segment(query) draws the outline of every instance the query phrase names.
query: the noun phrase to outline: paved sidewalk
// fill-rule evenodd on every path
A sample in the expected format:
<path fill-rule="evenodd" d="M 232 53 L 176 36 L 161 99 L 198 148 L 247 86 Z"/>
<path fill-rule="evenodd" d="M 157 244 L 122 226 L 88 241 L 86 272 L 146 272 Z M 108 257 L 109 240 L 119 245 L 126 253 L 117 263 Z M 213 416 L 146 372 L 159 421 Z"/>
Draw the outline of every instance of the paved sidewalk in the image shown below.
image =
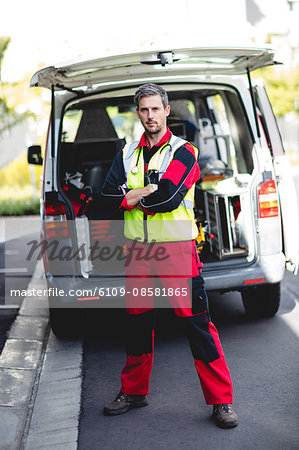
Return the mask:
<path fill-rule="evenodd" d="M 26 297 L 11 330 L 0 358 L 0 448 L 9 450 L 26 449 L 56 449 L 72 450 L 77 448 L 78 423 L 80 410 L 81 380 L 82 340 L 58 340 L 49 330 L 49 323 L 47 299 L 43 297 Z M 41 262 L 39 262 L 28 288 L 44 289 L 46 285 Z"/>

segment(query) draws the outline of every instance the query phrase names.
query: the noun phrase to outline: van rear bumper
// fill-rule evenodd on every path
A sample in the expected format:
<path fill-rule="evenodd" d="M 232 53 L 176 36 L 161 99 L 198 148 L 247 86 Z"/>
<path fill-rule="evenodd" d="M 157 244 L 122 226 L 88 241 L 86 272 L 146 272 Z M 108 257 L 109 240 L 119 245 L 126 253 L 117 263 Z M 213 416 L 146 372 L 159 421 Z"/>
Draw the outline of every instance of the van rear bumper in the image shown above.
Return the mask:
<path fill-rule="evenodd" d="M 285 264 L 285 255 L 281 252 L 274 255 L 258 256 L 254 264 L 246 267 L 229 269 L 223 269 L 215 271 L 204 270 L 203 275 L 205 282 L 206 289 L 209 291 L 218 291 L 239 290 L 249 285 L 276 283 L 280 282 L 284 278 Z M 263 281 L 255 281 L 256 280 L 265 280 Z"/>
<path fill-rule="evenodd" d="M 124 307 L 123 299 L 119 295 L 111 296 L 112 288 L 118 291 L 125 286 L 125 278 L 97 278 L 88 280 L 73 276 L 65 277 L 54 277 L 48 274 L 47 280 L 49 289 L 63 290 L 64 294 L 49 300 L 50 306 L 57 307 L 75 306 L 80 307 Z M 285 268 L 285 256 L 280 252 L 279 254 L 266 256 L 259 256 L 255 263 L 241 268 L 239 267 L 227 269 L 208 270 L 208 266 L 203 272 L 203 277 L 207 291 L 221 291 L 240 290 L 249 286 L 272 283 L 278 283 L 283 279 Z M 97 298 L 100 286 L 105 294 L 101 298 Z M 94 297 L 89 299 L 85 297 Z"/>

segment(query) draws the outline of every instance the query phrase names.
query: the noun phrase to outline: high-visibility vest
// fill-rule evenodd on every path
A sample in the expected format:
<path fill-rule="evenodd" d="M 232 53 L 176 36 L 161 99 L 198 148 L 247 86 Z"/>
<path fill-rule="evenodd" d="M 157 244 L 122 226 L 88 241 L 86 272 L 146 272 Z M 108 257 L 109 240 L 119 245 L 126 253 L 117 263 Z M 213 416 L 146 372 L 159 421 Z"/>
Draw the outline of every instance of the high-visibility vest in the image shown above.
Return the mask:
<path fill-rule="evenodd" d="M 189 241 L 195 239 L 198 234 L 198 229 L 195 222 L 193 209 L 194 205 L 194 192 L 195 186 L 193 185 L 188 191 L 178 208 L 170 212 L 161 213 L 157 213 L 153 215 L 147 215 L 137 208 L 134 208 L 129 211 L 125 211 L 124 216 L 125 220 L 124 233 L 128 239 L 136 239 L 140 242 L 160 242 Z M 127 183 L 128 188 L 135 189 L 144 187 L 144 170 L 143 147 L 137 148 L 138 142 L 134 142 L 125 146 L 123 150 L 123 160 Z M 169 141 L 158 150 L 149 161 L 148 170 L 158 170 L 160 180 L 173 158 L 175 151 L 187 143 L 187 141 L 172 135 Z M 138 172 L 131 171 L 138 163 Z M 198 149 L 194 146 L 196 160 L 198 153 Z"/>

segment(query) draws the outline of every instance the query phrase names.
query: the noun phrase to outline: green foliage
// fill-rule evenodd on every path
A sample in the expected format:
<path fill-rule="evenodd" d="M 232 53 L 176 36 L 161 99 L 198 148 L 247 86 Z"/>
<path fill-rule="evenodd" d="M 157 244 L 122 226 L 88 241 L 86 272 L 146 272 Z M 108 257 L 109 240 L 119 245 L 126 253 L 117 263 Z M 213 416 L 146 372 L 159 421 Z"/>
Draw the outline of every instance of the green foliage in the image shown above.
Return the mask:
<path fill-rule="evenodd" d="M 4 90 L 1 78 L 2 61 L 4 56 L 4 54 L 10 42 L 10 38 L 8 37 L 0 37 L 0 81 L 1 85 L 0 102 L 0 113 L 2 110 L 3 114 L 5 114 L 9 113 L 9 109 L 6 103 L 4 96 Z M 0 131 L 1 133 L 1 129 L 0 127 Z"/>
<path fill-rule="evenodd" d="M 41 166 L 33 166 L 35 174 L 36 189 L 33 191 L 30 179 L 30 175 L 29 166 L 26 160 L 26 154 L 24 153 L 17 158 L 0 171 L 0 216 L 7 216 L 39 214 L 40 202 L 39 198 L 40 188 L 40 181 L 39 181 L 42 169 Z M 38 197 L 34 199 L 34 193 Z"/>
<path fill-rule="evenodd" d="M 1 71 L 2 61 L 4 57 L 5 52 L 9 45 L 11 39 L 8 37 L 0 37 L 0 83 L 1 87 L 0 94 L 0 135 L 6 130 L 11 128 L 18 123 L 23 121 L 29 117 L 34 117 L 34 114 L 30 113 L 31 112 L 18 113 L 15 108 L 18 102 L 11 102 L 11 98 L 16 96 L 15 94 L 20 88 L 24 91 L 24 86 L 20 86 L 18 89 L 17 83 L 3 83 L 1 80 Z M 12 97 L 11 93 L 12 89 L 14 91 L 14 95 Z"/>
<path fill-rule="evenodd" d="M 42 166 L 29 166 L 27 162 L 26 150 L 23 153 L 0 170 L 0 216 L 11 215 L 18 215 L 39 214 L 40 200 L 39 202 L 40 186 L 40 178 L 42 171 Z M 29 89 L 29 83 L 30 75 L 26 76 L 18 82 L 10 83 L 5 83 L 1 82 L 1 65 L 10 41 L 10 37 L 0 37 L 0 134 L 20 122 L 30 118 L 36 119 L 36 115 L 30 109 L 30 103 L 32 98 L 36 98 L 37 92 L 31 92 Z M 45 141 L 41 134 L 37 133 L 36 140 L 40 140 Z M 48 112 L 41 108 L 41 114 L 48 116 Z M 32 182 L 35 183 L 35 189 L 32 188 Z M 48 104 L 44 109 L 49 109 Z M 31 121 L 31 127 L 33 122 Z"/>
<path fill-rule="evenodd" d="M 282 116 L 293 111 L 299 114 L 299 67 L 298 67 L 291 71 L 284 71 L 279 68 L 279 70 L 275 67 L 268 67 L 266 68 L 260 69 L 253 72 L 253 78 L 262 77 L 267 91 L 273 107 L 274 111 L 277 116 Z"/>
<path fill-rule="evenodd" d="M 10 43 L 11 39 L 10 37 L 0 37 L 0 44 L 1 60 L 3 56 L 8 47 L 9 43 Z"/>
<path fill-rule="evenodd" d="M 20 200 L 10 201 L 6 200 L 4 201 L 0 201 L 0 216 L 12 216 L 35 215 L 39 214 L 40 203 L 39 199 L 29 198 L 25 200 Z"/>
<path fill-rule="evenodd" d="M 40 198 L 33 198 L 33 191 L 31 186 L 27 185 L 28 186 L 17 187 L 19 186 L 10 187 L 6 186 L 0 188 L 0 216 L 6 216 L 39 214 L 40 202 Z"/>
<path fill-rule="evenodd" d="M 23 152 L 21 155 L 9 163 L 2 169 L 0 171 L 0 190 L 6 186 L 14 189 L 18 188 L 23 188 L 27 186 L 31 186 L 30 169 L 27 160 L 26 152 Z M 42 171 L 42 166 L 31 166 L 34 168 L 36 187 L 39 192 L 40 189 L 40 178 Z"/>

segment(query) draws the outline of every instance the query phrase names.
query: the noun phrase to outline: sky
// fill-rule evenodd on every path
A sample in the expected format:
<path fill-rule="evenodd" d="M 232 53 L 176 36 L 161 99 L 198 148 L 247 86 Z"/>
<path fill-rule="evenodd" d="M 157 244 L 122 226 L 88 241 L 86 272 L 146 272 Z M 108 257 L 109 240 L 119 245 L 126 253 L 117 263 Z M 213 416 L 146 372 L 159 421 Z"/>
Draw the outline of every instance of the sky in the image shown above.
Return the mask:
<path fill-rule="evenodd" d="M 252 33 L 252 26 L 246 20 L 246 4 L 253 8 L 253 12 L 259 19 L 256 35 L 262 41 L 265 37 L 265 30 L 271 30 L 285 34 L 288 28 L 289 14 L 286 0 L 176 0 L 129 0 L 125 2 L 116 0 L 105 1 L 97 0 L 53 0 L 46 2 L 39 0 L 7 0 L 1 7 L 0 36 L 8 36 L 12 39 L 2 64 L 2 81 L 18 81 L 27 73 L 34 73 L 38 68 L 79 58 L 85 59 L 149 48 L 181 47 L 195 44 L 199 46 L 210 45 L 240 45 L 248 43 L 248 38 Z"/>

